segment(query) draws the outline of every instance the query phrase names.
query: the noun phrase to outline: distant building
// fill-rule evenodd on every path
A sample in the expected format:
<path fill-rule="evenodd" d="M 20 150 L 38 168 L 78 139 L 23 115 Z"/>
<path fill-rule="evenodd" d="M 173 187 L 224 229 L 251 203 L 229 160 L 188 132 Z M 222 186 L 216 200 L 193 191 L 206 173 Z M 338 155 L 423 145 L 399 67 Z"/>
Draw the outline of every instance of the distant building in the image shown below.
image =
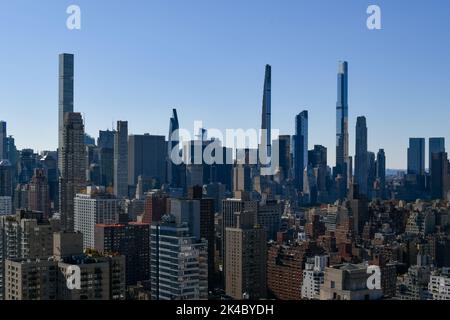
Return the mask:
<path fill-rule="evenodd" d="M 5 215 L 10 215 L 12 212 L 12 197 L 8 196 L 0 196 L 0 216 Z"/>
<path fill-rule="evenodd" d="M 115 132 L 114 143 L 114 193 L 118 199 L 124 198 L 128 198 L 128 121 L 117 121 L 117 131 Z"/>
<path fill-rule="evenodd" d="M 356 152 L 355 157 L 355 181 L 359 186 L 359 192 L 363 195 L 368 196 L 368 150 L 367 143 L 368 145 L 367 136 L 367 126 L 365 117 L 358 117 L 357 119 L 355 141 L 356 139 L 356 144 L 355 148 Z"/>
<path fill-rule="evenodd" d="M 130 135 L 128 139 L 128 185 L 132 186 L 136 186 L 138 181 L 138 177 L 141 176 L 145 178 L 156 178 L 162 185 L 166 180 L 166 157 L 167 143 L 164 136 L 158 136 L 145 134 L 143 135 Z"/>
<path fill-rule="evenodd" d="M 432 157 L 434 153 L 441 153 L 446 151 L 445 148 L 445 138 L 443 137 L 431 137 L 433 138 L 429 138 L 429 157 L 428 155 L 429 161 L 428 163 L 429 167 L 430 171 L 430 175 L 432 173 L 431 169 L 432 165 Z"/>
<path fill-rule="evenodd" d="M 421 175 L 425 174 L 425 138 L 409 138 L 408 159 L 408 174 Z"/>
<path fill-rule="evenodd" d="M 33 177 L 30 184 L 28 198 L 28 206 L 30 210 L 35 211 L 39 211 L 43 213 L 45 218 L 50 216 L 50 208 L 49 187 L 48 180 L 44 169 L 35 169 Z"/>
<path fill-rule="evenodd" d="M 296 116 L 295 130 L 295 134 L 293 137 L 293 168 L 295 185 L 299 190 L 303 190 L 303 173 L 305 168 L 308 164 L 308 111 L 305 110 Z"/>
<path fill-rule="evenodd" d="M 282 204 L 275 200 L 265 200 L 259 204 L 258 209 L 257 220 L 259 225 L 263 227 L 267 231 L 267 240 L 276 240 L 277 233 L 280 229 L 282 210 Z"/>

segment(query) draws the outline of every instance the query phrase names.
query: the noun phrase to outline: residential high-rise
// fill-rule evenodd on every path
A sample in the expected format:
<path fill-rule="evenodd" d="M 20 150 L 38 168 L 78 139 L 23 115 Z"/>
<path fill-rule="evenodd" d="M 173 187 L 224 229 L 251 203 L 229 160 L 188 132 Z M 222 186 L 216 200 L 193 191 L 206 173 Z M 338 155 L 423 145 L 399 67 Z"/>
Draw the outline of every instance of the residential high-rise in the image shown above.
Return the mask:
<path fill-rule="evenodd" d="M 409 138 L 408 159 L 408 174 L 419 175 L 425 175 L 425 138 Z"/>
<path fill-rule="evenodd" d="M 281 203 L 276 200 L 263 199 L 259 204 L 258 208 L 257 217 L 257 223 L 265 229 L 267 234 L 265 238 L 269 241 L 272 240 L 276 240 L 277 232 L 279 231 L 281 222 L 281 217 L 283 208 Z"/>
<path fill-rule="evenodd" d="M 13 168 L 10 162 L 6 159 L 2 159 L 4 160 L 0 160 L 0 197 L 12 197 L 13 195 Z"/>
<path fill-rule="evenodd" d="M 167 213 L 168 205 L 167 207 L 168 200 L 168 196 L 159 191 L 151 191 L 146 194 L 145 198 L 144 211 L 142 221 L 151 225 L 160 221 L 162 217 Z"/>
<path fill-rule="evenodd" d="M 299 190 L 303 191 L 304 176 L 304 172 L 305 168 L 308 164 L 308 111 L 305 110 L 296 116 L 295 130 L 295 134 L 293 137 L 293 168 L 295 185 Z"/>
<path fill-rule="evenodd" d="M 85 194 L 80 193 L 75 196 L 74 203 L 74 230 L 83 234 L 83 245 L 85 249 L 91 249 L 95 248 L 95 224 L 115 224 L 119 223 L 119 217 L 121 213 L 120 200 L 114 197 L 113 195 L 105 193 L 103 189 L 92 187 L 88 187 Z"/>
<path fill-rule="evenodd" d="M 377 154 L 376 167 L 376 178 L 378 181 L 380 185 L 380 198 L 385 200 L 386 196 L 386 158 L 384 149 L 380 149 Z"/>
<path fill-rule="evenodd" d="M 95 249 L 102 254 L 120 254 L 125 256 L 126 266 L 126 285 L 134 285 L 139 281 L 146 281 L 150 279 L 150 224 L 131 222 L 127 224 L 97 224 L 95 227 Z"/>
<path fill-rule="evenodd" d="M 141 176 L 145 179 L 154 178 L 162 184 L 165 183 L 166 177 L 166 154 L 165 152 L 167 148 L 166 142 L 164 136 L 158 136 L 146 134 L 142 135 L 130 135 L 128 142 L 128 184 L 131 186 L 137 186 L 138 177 Z"/>
<path fill-rule="evenodd" d="M 175 220 L 178 225 L 186 224 L 188 226 L 190 235 L 194 237 L 198 240 L 202 239 L 201 238 L 200 229 L 200 200 L 181 199 L 171 198 L 169 204 L 170 202 L 170 212 L 171 216 L 175 217 Z"/>
<path fill-rule="evenodd" d="M 8 159 L 7 154 L 7 123 L 4 121 L 0 121 L 0 160 L 7 159 Z"/>
<path fill-rule="evenodd" d="M 241 193 L 241 197 L 237 196 L 231 199 L 226 199 L 222 201 L 222 222 L 221 230 L 222 243 L 221 254 L 223 266 L 224 270 L 226 267 L 226 261 L 225 263 L 226 255 L 225 256 L 226 249 L 225 232 L 227 227 L 232 227 L 237 225 L 235 212 L 252 211 L 257 212 L 258 208 L 258 201 L 249 200 L 248 196 L 244 193 Z"/>
<path fill-rule="evenodd" d="M 30 184 L 28 198 L 28 202 L 29 210 L 35 211 L 39 211 L 43 213 L 45 218 L 50 216 L 50 210 L 49 187 L 48 180 L 44 169 L 39 168 L 35 169 L 33 177 Z"/>
<path fill-rule="evenodd" d="M 438 153 L 445 152 L 445 138 L 443 137 L 431 137 L 433 138 L 429 138 L 429 160 L 428 167 L 430 170 L 430 174 L 431 172 L 432 157 L 433 153 Z"/>
<path fill-rule="evenodd" d="M 355 157 L 355 181 L 358 185 L 360 194 L 368 196 L 368 149 L 366 117 L 362 116 L 357 118 L 356 130 L 356 134 L 355 138 L 356 142 L 355 148 L 356 152 Z"/>
<path fill-rule="evenodd" d="M 117 130 L 115 134 L 114 141 L 114 193 L 119 199 L 128 197 L 128 121 L 117 121 Z"/>
<path fill-rule="evenodd" d="M 345 61 L 339 63 L 337 92 L 336 119 L 337 128 L 336 137 L 336 176 L 341 174 L 342 178 L 341 183 L 342 185 L 340 197 L 341 198 L 345 197 L 345 189 L 348 189 L 349 185 L 349 179 L 351 175 L 350 169 L 349 148 L 348 119 L 348 63 Z"/>
<path fill-rule="evenodd" d="M 234 299 L 247 299 L 258 300 L 266 297 L 267 291 L 267 276 L 266 272 L 267 254 L 266 231 L 258 225 L 255 211 L 244 211 L 235 213 L 236 219 L 236 226 L 225 228 L 226 248 L 225 287 L 226 294 L 230 296 Z"/>
<path fill-rule="evenodd" d="M 271 66 L 266 64 L 265 71 L 265 75 L 263 96 L 262 111 L 262 117 L 261 128 L 262 130 L 260 148 L 260 155 L 259 160 L 263 162 L 265 165 L 269 166 L 268 160 L 264 156 L 270 158 L 271 154 L 271 91 Z"/>
<path fill-rule="evenodd" d="M 190 235 L 188 226 L 176 224 L 175 217 L 169 215 L 165 215 L 160 223 L 153 224 L 151 227 L 150 249 L 151 255 L 150 263 L 151 273 L 151 294 L 153 300 L 192 300 L 207 299 L 208 295 L 207 241 L 197 241 L 194 237 Z"/>
<path fill-rule="evenodd" d="M 328 264 L 328 256 L 316 256 L 313 258 L 308 258 L 308 259 L 305 265 L 305 269 L 303 272 L 303 281 L 302 286 L 301 295 L 303 299 L 317 300 L 320 299 L 320 287 L 324 282 L 324 271 Z"/>
<path fill-rule="evenodd" d="M 64 130 L 65 114 L 74 112 L 74 56 L 75 55 L 71 54 L 64 53 L 59 55 L 59 120 L 58 137 L 59 163 L 58 167 L 61 172 L 62 170 L 62 158 L 61 151 L 63 147 L 64 142 L 64 138 L 63 134 Z"/>
<path fill-rule="evenodd" d="M 5 266 L 7 259 L 29 259 L 34 261 L 37 259 L 47 259 L 52 253 L 53 233 L 59 231 L 59 224 L 57 220 L 50 220 L 44 219 L 42 213 L 24 210 L 17 210 L 15 215 L 0 216 L 0 301 L 5 297 L 5 281 L 7 280 L 5 271 Z"/>
<path fill-rule="evenodd" d="M 208 286 L 212 291 L 213 287 L 212 284 L 214 276 L 215 245 L 215 238 L 214 221 L 215 217 L 214 204 L 214 198 L 208 198 L 203 196 L 203 187 L 197 186 L 188 190 L 189 196 L 188 194 L 189 199 L 195 200 L 199 201 L 200 205 L 200 237 L 207 240 L 208 250 Z"/>
<path fill-rule="evenodd" d="M 60 151 L 61 160 L 60 181 L 60 206 L 61 222 L 63 230 L 74 231 L 74 199 L 76 194 L 81 192 L 86 187 L 86 151 L 84 143 L 84 127 L 83 120 L 80 113 L 66 113 L 65 116 L 63 132 L 63 142 Z"/>

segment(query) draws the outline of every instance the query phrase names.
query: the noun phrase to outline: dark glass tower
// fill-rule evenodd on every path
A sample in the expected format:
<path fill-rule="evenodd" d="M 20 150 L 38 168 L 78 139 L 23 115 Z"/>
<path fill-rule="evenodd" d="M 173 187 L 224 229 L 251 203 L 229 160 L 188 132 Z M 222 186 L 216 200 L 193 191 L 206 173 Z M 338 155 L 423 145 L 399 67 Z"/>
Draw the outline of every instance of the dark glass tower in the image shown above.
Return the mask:
<path fill-rule="evenodd" d="M 178 134 L 179 127 L 179 123 L 176 109 L 173 109 L 173 114 L 170 120 L 169 130 L 168 145 L 167 169 L 167 179 L 170 186 L 175 187 L 180 187 L 179 168 L 176 164 L 173 163 L 171 156 L 172 150 L 179 150 L 179 132 Z"/>
<path fill-rule="evenodd" d="M 342 180 L 343 189 L 348 189 L 349 183 L 349 170 L 350 166 L 349 161 L 349 146 L 348 123 L 348 63 L 345 61 L 339 63 L 339 67 L 337 81 L 337 94 L 336 117 L 336 175 L 341 175 L 343 179 Z M 341 197 L 346 195 L 340 194 Z"/>
<path fill-rule="evenodd" d="M 295 184 L 298 190 L 303 190 L 303 182 L 304 170 L 308 163 L 308 111 L 303 111 L 296 116 L 295 134 L 293 138 L 293 167 Z"/>
<path fill-rule="evenodd" d="M 64 116 L 67 113 L 74 112 L 74 55 L 65 53 L 59 55 L 59 117 L 58 138 L 59 136 L 58 145 L 60 151 L 63 145 Z M 61 155 L 59 153 L 59 170 L 62 171 Z"/>
<path fill-rule="evenodd" d="M 380 197 L 383 199 L 387 198 L 386 197 L 386 158 L 384 149 L 380 149 L 377 154 L 376 167 L 376 177 L 379 182 L 380 186 Z"/>
<path fill-rule="evenodd" d="M 421 175 L 425 174 L 425 138 L 410 138 L 409 142 L 408 155 L 408 174 Z"/>
<path fill-rule="evenodd" d="M 359 193 L 368 196 L 368 158 L 367 135 L 367 131 L 366 118 L 362 116 L 357 118 L 356 131 L 356 135 L 355 139 L 356 143 L 355 148 L 356 152 L 355 157 L 355 180 L 359 187 Z"/>
<path fill-rule="evenodd" d="M 432 160 L 432 155 L 435 153 L 440 153 L 445 152 L 445 138 L 443 137 L 432 137 L 434 138 L 429 138 L 429 161 L 428 165 L 429 165 L 430 172 L 431 174 Z"/>

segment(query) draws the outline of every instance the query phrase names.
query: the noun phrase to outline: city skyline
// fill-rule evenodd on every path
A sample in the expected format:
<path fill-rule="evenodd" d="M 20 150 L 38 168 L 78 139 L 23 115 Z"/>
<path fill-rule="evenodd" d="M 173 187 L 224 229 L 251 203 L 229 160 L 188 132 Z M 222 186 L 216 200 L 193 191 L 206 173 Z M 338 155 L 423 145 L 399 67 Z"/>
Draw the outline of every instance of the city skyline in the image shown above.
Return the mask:
<path fill-rule="evenodd" d="M 221 17 L 216 23 L 208 18 L 213 30 L 208 32 L 195 22 L 189 30 L 169 29 L 167 34 L 171 40 L 164 41 L 158 34 L 164 24 L 163 19 L 180 14 L 170 12 L 157 1 L 146 14 L 153 16 L 155 12 L 163 16 L 151 20 L 155 28 L 147 29 L 146 18 L 130 24 L 131 18 L 144 18 L 134 7 L 124 8 L 121 26 L 108 24 L 109 31 L 104 30 L 105 18 L 98 14 L 103 5 L 79 1 L 83 14 L 83 26 L 80 32 L 65 29 L 64 3 L 51 8 L 33 32 L 21 24 L 29 14 L 21 11 L 24 5 L 21 1 L 9 6 L 10 14 L 0 22 L 5 31 L 7 23 L 12 31 L 7 37 L 18 36 L 35 49 L 35 59 L 23 59 L 23 45 L 18 43 L 0 54 L 0 58 L 11 63 L 5 64 L 5 77 L 0 77 L 2 104 L 18 112 L 3 112 L 2 117 L 8 124 L 8 134 L 14 135 L 18 148 L 32 147 L 36 150 L 56 149 L 58 137 L 54 135 L 57 128 L 57 90 L 55 57 L 61 52 L 75 53 L 75 110 L 83 114 L 87 133 L 94 136 L 120 119 L 130 122 L 130 134 L 149 133 L 167 135 L 167 124 L 172 108 L 177 108 L 182 127 L 192 128 L 194 120 L 202 120 L 207 128 L 259 128 L 263 67 L 267 62 L 273 66 L 272 110 L 272 128 L 280 128 L 280 134 L 294 134 L 294 116 L 306 108 L 309 113 L 309 145 L 321 144 L 327 147 L 330 166 L 334 166 L 335 152 L 333 109 L 335 105 L 335 65 L 338 60 L 349 60 L 349 109 L 350 155 L 354 155 L 356 116 L 366 116 L 368 129 L 368 148 L 372 153 L 385 148 L 388 168 L 406 169 L 408 137 L 446 137 L 445 119 L 448 113 L 446 106 L 450 98 L 445 90 L 447 67 L 444 63 L 438 64 L 450 50 L 447 45 L 431 39 L 426 35 L 442 32 L 444 21 L 429 19 L 431 14 L 439 14 L 437 7 L 407 3 L 412 19 L 425 15 L 424 25 L 410 25 L 404 16 L 398 16 L 398 5 L 379 1 L 383 14 L 383 30 L 371 31 L 365 28 L 365 1 L 355 2 L 344 9 L 335 4 L 327 4 L 328 10 L 347 19 L 336 29 L 330 14 L 320 4 L 292 3 L 274 9 L 272 16 L 286 16 L 286 24 L 278 25 L 257 23 L 234 43 L 230 39 L 244 22 L 243 14 L 256 15 L 251 4 L 239 5 L 243 13 L 238 16 L 234 27 L 226 31 L 221 29 L 223 19 L 232 13 L 228 9 L 218 14 L 219 3 L 204 8 L 194 4 L 197 17 L 206 17 L 206 9 L 211 9 L 215 17 Z M 244 42 L 250 36 L 256 36 L 269 31 L 274 44 L 290 54 L 280 54 L 271 45 L 261 55 L 250 55 L 261 47 L 256 41 Z M 133 39 L 125 40 L 124 35 L 141 28 L 150 31 L 147 39 L 158 46 L 142 45 Z M 128 52 L 122 60 L 123 50 L 111 46 L 123 40 L 135 50 L 133 56 Z M 50 32 L 40 40 L 49 45 L 36 47 L 35 33 L 50 27 Z M 224 61 L 224 53 L 217 52 L 218 42 L 223 39 L 231 52 Z M 339 32 L 346 35 L 341 44 L 324 35 L 327 30 L 334 36 Z M 186 55 L 182 63 L 173 60 L 170 49 L 175 49 Z M 422 80 L 409 76 L 412 61 L 428 61 L 424 63 L 414 62 L 414 69 Z M 433 49 L 435 61 L 430 61 L 421 46 Z M 263 2 L 264 11 L 259 13 L 269 18 L 270 4 Z M 118 17 L 117 2 L 111 4 L 111 16 Z M 212 40 L 215 57 L 202 39 Z M 307 24 L 307 28 L 296 27 L 297 18 Z M 27 87 L 27 95 L 18 95 L 18 89 Z M 423 105 L 436 112 L 420 112 Z M 186 39 L 193 40 L 191 51 L 186 45 Z M 325 54 L 325 49 L 334 44 L 335 50 Z M 423 41 L 420 47 L 409 33 Z M 107 60 L 99 53 L 108 49 Z M 401 36 L 404 41 L 401 46 L 395 43 Z M 432 121 L 436 125 L 432 127 L 421 125 Z M 354 43 L 368 48 L 356 50 Z M 301 50 L 302 43 L 312 50 Z M 151 5 L 137 1 L 145 8 Z M 211 32 L 222 30 L 215 37 Z M 45 13 L 38 7 L 34 12 Z M 27 2 L 27 7 L 38 6 Z M 60 41 L 56 47 L 50 43 Z M 39 130 L 39 135 L 29 134 Z M 401 58 L 408 55 L 408 62 Z M 140 61 L 143 68 L 136 68 Z M 231 117 L 238 112 L 240 117 Z M 40 79 L 31 83 L 29 79 Z"/>
<path fill-rule="evenodd" d="M 450 71 L 445 53 L 450 53 L 450 44 L 428 39 L 448 35 L 438 28 L 450 22 L 440 20 L 435 6 L 428 12 L 421 3 L 403 7 L 383 0 L 369 6 L 367 0 L 354 0 L 347 6 L 338 3 L 294 1 L 276 5 L 268 0 L 241 3 L 200 0 L 192 4 L 176 0 L 168 5 L 162 0 L 107 1 L 64 3 L 40 6 L 27 0 L 19 0 L 7 8 L 7 18 L 0 17 L 0 29 L 5 22 L 16 23 L 5 39 L 8 46 L 0 52 L 0 61 L 7 61 L 0 77 L 0 114 L 0 300 L 155 300 L 178 301 L 177 315 L 220 313 L 218 308 L 188 306 L 198 300 L 220 303 L 221 315 L 253 315 L 274 314 L 276 300 L 365 300 L 450 300 L 450 159 L 446 145 L 450 97 L 446 76 Z M 22 12 L 46 17 L 27 21 L 37 25 L 28 32 L 20 25 Z M 54 27 L 60 16 L 67 18 L 63 34 Z M 429 18 L 409 26 L 405 21 L 429 14 Z"/>

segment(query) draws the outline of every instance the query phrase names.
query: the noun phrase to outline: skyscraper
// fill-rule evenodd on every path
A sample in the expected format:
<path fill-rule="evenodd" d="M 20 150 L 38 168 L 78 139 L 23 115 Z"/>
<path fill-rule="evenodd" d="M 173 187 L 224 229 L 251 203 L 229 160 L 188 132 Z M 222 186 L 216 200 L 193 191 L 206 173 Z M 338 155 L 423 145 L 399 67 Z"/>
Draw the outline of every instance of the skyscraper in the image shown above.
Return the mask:
<path fill-rule="evenodd" d="M 289 135 L 280 135 L 278 140 L 279 152 L 279 166 L 280 172 L 282 175 L 282 179 L 286 180 L 289 178 L 291 167 L 291 136 Z"/>
<path fill-rule="evenodd" d="M 433 152 L 432 154 L 431 169 L 431 195 L 432 199 L 444 199 L 447 195 L 449 188 L 449 171 L 448 169 L 449 165 L 448 156 L 446 152 L 441 152 L 437 153 Z"/>
<path fill-rule="evenodd" d="M 431 172 L 432 158 L 433 153 L 438 153 L 445 152 L 445 138 L 443 137 L 431 137 L 433 138 L 429 138 L 429 160 L 428 167 L 430 170 L 430 174 Z"/>
<path fill-rule="evenodd" d="M 29 203 L 29 209 L 33 211 L 41 211 L 46 219 L 50 216 L 50 208 L 49 187 L 48 180 L 44 169 L 36 168 L 34 172 L 30 185 L 28 197 Z"/>
<path fill-rule="evenodd" d="M 349 177 L 352 173 L 349 173 L 350 166 L 349 159 L 349 146 L 348 123 L 348 63 L 345 61 L 339 63 L 337 93 L 338 98 L 336 108 L 336 122 L 337 126 L 336 139 L 337 144 L 336 147 L 336 175 L 340 175 L 343 177 L 342 181 L 343 189 L 348 189 L 349 185 Z M 339 197 L 345 196 L 343 193 Z"/>
<path fill-rule="evenodd" d="M 170 186 L 175 187 L 180 187 L 181 183 L 179 175 L 179 168 L 172 160 L 172 151 L 176 152 L 179 151 L 179 123 L 176 109 L 173 109 L 173 114 L 170 119 L 169 132 L 168 142 L 167 165 L 167 179 Z"/>
<path fill-rule="evenodd" d="M 61 157 L 60 161 L 61 165 L 60 186 L 60 200 L 61 226 L 63 230 L 70 231 L 74 231 L 74 199 L 76 194 L 81 192 L 86 187 L 86 151 L 84 143 L 84 126 L 82 117 L 80 113 L 66 113 L 64 117 L 63 138 L 63 143 L 60 152 Z"/>
<path fill-rule="evenodd" d="M 71 54 L 64 53 L 59 55 L 59 123 L 58 134 L 59 138 L 58 147 L 60 153 L 63 146 L 64 116 L 67 113 L 74 112 L 74 56 L 75 55 Z M 61 153 L 59 155 L 59 164 L 58 166 L 60 171 L 62 170 Z"/>
<path fill-rule="evenodd" d="M 303 190 L 303 186 L 304 170 L 308 163 L 308 111 L 305 110 L 296 116 L 295 130 L 295 134 L 293 137 L 293 166 L 295 185 L 299 190 Z"/>
<path fill-rule="evenodd" d="M 118 199 L 128 197 L 128 121 L 117 121 L 117 130 L 115 134 L 114 143 L 114 193 Z"/>
<path fill-rule="evenodd" d="M 165 136 L 160 136 L 146 134 L 142 135 L 130 135 L 128 143 L 128 184 L 131 186 L 137 186 L 138 176 L 141 176 L 145 179 L 157 179 L 161 184 L 165 183 L 166 177 L 165 178 L 166 168 L 166 145 Z"/>
<path fill-rule="evenodd" d="M 385 200 L 386 196 L 386 158 L 384 149 L 380 149 L 377 154 L 376 167 L 376 178 L 378 181 L 380 185 L 380 198 Z"/>
<path fill-rule="evenodd" d="M 409 138 L 408 159 L 408 174 L 419 175 L 425 175 L 425 138 Z"/>
<path fill-rule="evenodd" d="M 257 300 L 266 297 L 267 287 L 267 276 L 266 272 L 267 256 L 266 230 L 257 224 L 256 215 L 256 211 L 235 212 L 236 220 L 236 225 L 225 228 L 226 248 L 225 288 L 226 293 L 234 299 L 248 299 Z"/>
<path fill-rule="evenodd" d="M 3 121 L 0 121 L 0 160 L 7 159 L 7 123 Z"/>
<path fill-rule="evenodd" d="M 260 156 L 259 160 L 263 160 L 268 167 L 270 163 L 267 163 L 267 159 L 263 158 L 265 154 L 269 158 L 271 155 L 271 65 L 266 65 L 265 71 L 264 90 L 263 94 L 262 113 L 262 122 L 261 127 L 262 131 L 260 149 L 260 154 L 262 151 L 262 156 Z"/>
<path fill-rule="evenodd" d="M 366 118 L 363 116 L 357 118 L 356 131 L 356 138 L 355 136 L 356 143 L 355 148 L 356 152 L 355 157 L 355 180 L 359 187 L 360 194 L 365 194 L 363 195 L 368 196 L 368 162 L 367 131 Z"/>
<path fill-rule="evenodd" d="M 120 200 L 116 199 L 113 195 L 106 193 L 100 188 L 92 187 L 88 187 L 86 193 L 81 193 L 77 194 L 74 200 L 74 230 L 77 232 L 81 232 L 83 236 L 83 247 L 86 249 L 91 249 L 95 248 L 95 224 L 115 224 L 119 223 L 119 217 L 121 213 Z"/>
<path fill-rule="evenodd" d="M 100 130 L 99 132 L 99 136 L 97 140 L 97 144 L 98 148 L 104 148 L 113 149 L 114 147 L 114 139 L 115 131 L 109 130 L 103 131 L 105 130 Z"/>
<path fill-rule="evenodd" d="M 190 235 L 188 226 L 177 224 L 174 216 L 166 215 L 163 219 L 162 223 L 152 224 L 151 228 L 150 245 L 151 259 L 150 257 L 151 290 L 152 300 L 193 300 L 206 299 L 208 295 L 208 285 L 207 246 L 207 240 L 197 241 L 194 237 Z"/>

